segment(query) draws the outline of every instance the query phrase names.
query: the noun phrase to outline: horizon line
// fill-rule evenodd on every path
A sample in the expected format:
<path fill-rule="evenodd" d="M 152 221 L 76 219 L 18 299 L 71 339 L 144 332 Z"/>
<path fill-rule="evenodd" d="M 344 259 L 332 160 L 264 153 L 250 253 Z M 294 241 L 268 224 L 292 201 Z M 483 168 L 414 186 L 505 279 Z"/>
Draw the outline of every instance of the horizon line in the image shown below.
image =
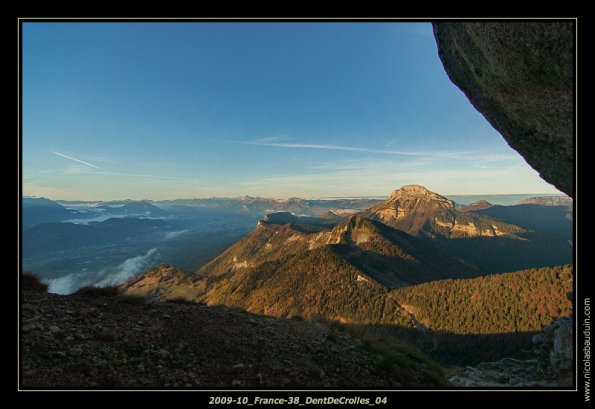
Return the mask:
<path fill-rule="evenodd" d="M 140 199 L 124 198 L 98 199 L 67 199 L 53 198 L 45 196 L 25 195 L 21 195 L 21 200 L 26 198 L 39 199 L 43 198 L 55 201 L 72 202 L 72 201 L 91 202 L 129 201 L 142 201 L 157 202 L 183 200 L 196 200 L 219 199 L 238 199 L 243 197 L 282 200 L 294 199 L 311 200 L 357 199 L 373 199 L 388 198 L 390 194 L 384 195 L 368 195 L 346 196 L 306 196 L 302 197 L 294 196 L 279 197 L 269 196 L 252 195 L 248 194 L 232 196 L 218 196 L 182 197 L 163 199 L 139 198 Z M 453 196 L 518 196 L 522 195 L 531 196 L 569 196 L 563 193 L 528 192 L 530 193 L 494 193 L 486 194 L 482 193 L 476 194 L 445 194 L 441 193 L 439 194 L 446 197 Z"/>

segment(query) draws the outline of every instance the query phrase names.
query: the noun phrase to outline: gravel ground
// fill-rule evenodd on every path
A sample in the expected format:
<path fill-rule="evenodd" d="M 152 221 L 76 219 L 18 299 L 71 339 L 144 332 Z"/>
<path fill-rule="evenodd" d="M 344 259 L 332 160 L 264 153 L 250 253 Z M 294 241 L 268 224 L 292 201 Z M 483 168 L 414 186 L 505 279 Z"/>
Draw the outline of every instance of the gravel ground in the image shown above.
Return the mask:
<path fill-rule="evenodd" d="M 95 296 L 78 294 L 66 296 L 24 290 L 22 294 L 21 351 L 21 388 L 135 388 L 229 388 L 233 389 L 278 387 L 343 388 L 435 386 L 437 382 L 425 363 L 408 360 L 387 360 L 383 353 L 345 332 L 320 324 L 252 315 L 240 310 L 194 304 L 160 303 L 145 303 L 137 298 L 127 298 L 119 296 Z"/>

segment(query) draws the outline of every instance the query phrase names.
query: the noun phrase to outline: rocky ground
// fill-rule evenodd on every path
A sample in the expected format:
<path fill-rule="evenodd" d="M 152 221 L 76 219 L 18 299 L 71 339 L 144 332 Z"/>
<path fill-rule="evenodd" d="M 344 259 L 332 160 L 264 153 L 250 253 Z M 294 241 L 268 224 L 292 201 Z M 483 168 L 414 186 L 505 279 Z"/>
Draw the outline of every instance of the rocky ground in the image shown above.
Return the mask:
<path fill-rule="evenodd" d="M 572 386 L 572 374 L 568 371 L 563 371 L 551 368 L 545 368 L 541 366 L 537 360 L 529 360 L 523 361 L 510 358 L 506 358 L 500 361 L 485 363 L 481 363 L 475 367 L 457 368 L 448 369 L 449 376 L 448 380 L 453 386 L 460 387 L 469 387 L 476 388 L 480 387 L 517 388 L 552 388 L 568 386 Z"/>
<path fill-rule="evenodd" d="M 110 295 L 78 294 L 67 296 L 24 290 L 22 294 L 21 353 L 21 387 L 26 388 L 203 388 L 214 387 L 249 388 L 286 387 L 314 387 L 335 388 L 431 386 L 444 385 L 444 379 L 440 368 L 425 361 L 414 353 L 377 348 L 373 342 L 359 339 L 344 331 L 322 324 L 255 316 L 242 311 L 196 304 L 162 303 L 145 303 L 143 299 Z"/>

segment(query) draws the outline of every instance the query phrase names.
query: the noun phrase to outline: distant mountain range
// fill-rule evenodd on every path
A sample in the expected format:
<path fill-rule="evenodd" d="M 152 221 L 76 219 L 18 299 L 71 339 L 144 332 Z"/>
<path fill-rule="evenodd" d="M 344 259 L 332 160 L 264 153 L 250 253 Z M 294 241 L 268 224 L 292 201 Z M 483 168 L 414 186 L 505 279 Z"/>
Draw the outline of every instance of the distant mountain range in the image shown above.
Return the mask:
<path fill-rule="evenodd" d="M 485 215 L 455 210 L 453 202 L 420 186 L 410 185 L 394 191 L 388 199 L 356 215 L 318 218 L 297 217 L 288 213 L 272 214 L 257 223 L 257 227 L 245 237 L 193 273 L 186 273 L 170 267 L 153 270 L 123 284 L 121 288 L 128 292 L 165 298 L 178 297 L 243 308 L 253 312 L 279 316 L 320 316 L 345 322 L 380 322 L 387 313 L 386 296 L 391 289 L 408 288 L 414 285 L 448 279 L 467 279 L 490 273 L 568 263 L 572 260 L 570 244 L 565 240 L 522 228 Z M 409 312 L 398 305 L 391 322 L 406 323 Z"/>
<path fill-rule="evenodd" d="M 180 199 L 154 202 L 157 206 L 167 209 L 183 207 L 198 208 L 223 209 L 232 212 L 246 213 L 261 216 L 271 213 L 282 212 L 288 212 L 300 216 L 309 216 L 314 217 L 326 214 L 330 211 L 334 211 L 354 213 L 368 208 L 381 201 L 377 199 L 362 199 L 358 198 L 350 199 L 304 199 L 298 198 L 280 199 L 244 196 L 233 198 Z"/>
<path fill-rule="evenodd" d="M 215 255 L 219 255 L 197 270 L 197 277 L 205 278 L 204 285 L 220 280 L 219 295 L 224 294 L 225 283 L 234 282 L 233 274 L 255 277 L 278 268 L 289 272 L 290 265 L 299 265 L 303 274 L 320 269 L 312 259 L 317 252 L 331 270 L 344 271 L 337 266 L 346 266 L 363 282 L 374 282 L 387 289 L 448 278 L 463 278 L 535 267 L 559 265 L 572 262 L 572 212 L 568 206 L 537 205 L 493 206 L 481 201 L 462 209 L 456 209 L 452 201 L 421 186 L 409 185 L 396 190 L 384 201 L 361 199 L 306 200 L 296 198 L 285 200 L 245 197 L 226 199 L 199 199 L 172 203 L 139 201 L 99 202 L 70 204 L 68 208 L 47 199 L 24 199 L 23 254 L 27 265 L 43 274 L 47 268 L 53 277 L 83 270 L 96 271 L 108 260 L 113 265 L 147 253 L 148 249 L 159 247 L 163 262 L 181 263 L 186 269 L 193 270 Z M 253 231 L 227 250 L 220 252 L 244 234 L 264 207 L 291 208 L 297 212 L 284 210 L 268 213 Z M 64 223 L 71 219 L 80 224 Z M 311 260 L 310 266 L 302 260 Z"/>
<path fill-rule="evenodd" d="M 26 197 L 22 199 L 22 222 L 24 228 L 32 227 L 41 223 L 48 223 L 61 222 L 71 220 L 77 220 L 92 219 L 101 216 L 130 216 L 159 218 L 168 216 L 169 213 L 145 201 L 135 201 L 111 202 L 105 203 L 101 202 L 86 206 L 80 206 L 89 203 L 85 202 L 72 202 L 73 208 L 69 208 L 55 201 L 50 200 L 46 198 L 32 198 Z"/>
<path fill-rule="evenodd" d="M 40 223 L 57 222 L 74 218 L 82 218 L 91 215 L 87 210 L 72 210 L 68 209 L 56 202 L 45 198 L 23 198 L 21 210 L 22 212 L 22 224 L 24 228 L 30 227 Z"/>
<path fill-rule="evenodd" d="M 154 205 L 145 201 L 130 201 L 121 206 L 105 205 L 98 206 L 98 208 L 114 215 L 140 216 L 157 218 L 160 217 L 165 217 L 169 215 L 169 212 L 165 211 Z"/>
<path fill-rule="evenodd" d="M 516 205 L 507 206 L 493 205 L 484 200 L 477 201 L 467 206 L 457 209 L 462 212 L 472 212 L 516 225 L 524 229 L 533 231 L 572 241 L 573 239 L 573 229 L 572 222 L 573 218 L 572 199 L 565 196 L 554 196 L 550 197 L 535 197 L 522 200 Z"/>
<path fill-rule="evenodd" d="M 572 262 L 572 246 L 568 241 L 566 229 L 570 225 L 558 207 L 545 208 L 537 213 L 528 213 L 529 208 L 521 206 L 486 206 L 486 203 L 476 203 L 475 209 L 484 206 L 483 210 L 466 209 L 466 211 L 456 210 L 453 201 L 417 185 L 407 185 L 393 192 L 388 199 L 363 212 L 363 216 L 376 220 L 428 241 L 445 253 L 473 264 L 477 269 L 486 273 L 497 273 L 535 267 L 564 264 Z M 540 218 L 541 224 L 535 222 L 535 218 Z M 552 220 L 547 220 L 547 216 L 551 216 Z M 503 213 L 497 209 L 504 209 Z M 508 221 L 518 222 L 513 224 Z"/>
<path fill-rule="evenodd" d="M 521 204 L 512 206 L 492 206 L 487 208 L 475 210 L 475 213 L 514 224 L 526 230 L 537 232 L 540 234 L 571 241 L 573 240 L 573 220 L 572 207 L 536 204 Z"/>

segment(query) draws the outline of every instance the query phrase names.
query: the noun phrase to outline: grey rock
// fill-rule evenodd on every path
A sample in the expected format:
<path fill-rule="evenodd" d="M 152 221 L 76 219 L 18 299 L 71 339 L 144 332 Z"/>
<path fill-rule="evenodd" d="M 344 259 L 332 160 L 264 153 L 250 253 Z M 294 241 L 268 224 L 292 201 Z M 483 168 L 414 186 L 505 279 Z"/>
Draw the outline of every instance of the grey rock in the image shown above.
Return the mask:
<path fill-rule="evenodd" d="M 107 365 L 109 363 L 106 360 L 102 359 L 98 359 L 94 361 L 94 365 L 98 367 L 103 367 Z"/>
<path fill-rule="evenodd" d="M 465 379 L 459 376 L 454 376 L 450 378 L 449 377 L 448 382 L 451 384 L 455 386 L 460 386 L 464 385 Z"/>
<path fill-rule="evenodd" d="M 552 342 L 550 338 L 548 337 L 543 333 L 537 333 L 539 334 L 535 334 L 532 338 L 532 342 L 534 345 L 547 344 Z"/>
<path fill-rule="evenodd" d="M 515 384 L 514 383 L 514 387 L 532 387 L 541 386 L 539 382 L 531 381 L 527 381 L 523 380 L 519 382 Z"/>
<path fill-rule="evenodd" d="M 573 339 L 572 322 L 564 320 L 554 332 L 553 349 L 550 353 L 550 361 L 553 367 L 563 369 L 570 368 L 573 360 L 573 349 L 574 351 Z"/>
<path fill-rule="evenodd" d="M 78 347 L 73 347 L 69 349 L 69 354 L 72 356 L 81 356 L 83 352 L 82 348 Z"/>
<path fill-rule="evenodd" d="M 24 325 L 21 329 L 23 333 L 27 333 L 31 332 L 35 330 L 41 329 L 43 328 L 40 324 L 36 323 L 29 323 L 31 324 Z"/>
<path fill-rule="evenodd" d="M 449 77 L 465 94 L 473 105 L 503 136 L 510 146 L 521 154 L 531 166 L 539 172 L 541 177 L 572 197 L 573 193 L 574 113 L 574 24 L 570 22 L 511 22 L 438 22 L 433 25 L 440 58 Z"/>
<path fill-rule="evenodd" d="M 98 338 L 105 341 L 114 341 L 117 339 L 117 335 L 112 329 L 105 327 L 104 327 L 100 330 Z"/>

